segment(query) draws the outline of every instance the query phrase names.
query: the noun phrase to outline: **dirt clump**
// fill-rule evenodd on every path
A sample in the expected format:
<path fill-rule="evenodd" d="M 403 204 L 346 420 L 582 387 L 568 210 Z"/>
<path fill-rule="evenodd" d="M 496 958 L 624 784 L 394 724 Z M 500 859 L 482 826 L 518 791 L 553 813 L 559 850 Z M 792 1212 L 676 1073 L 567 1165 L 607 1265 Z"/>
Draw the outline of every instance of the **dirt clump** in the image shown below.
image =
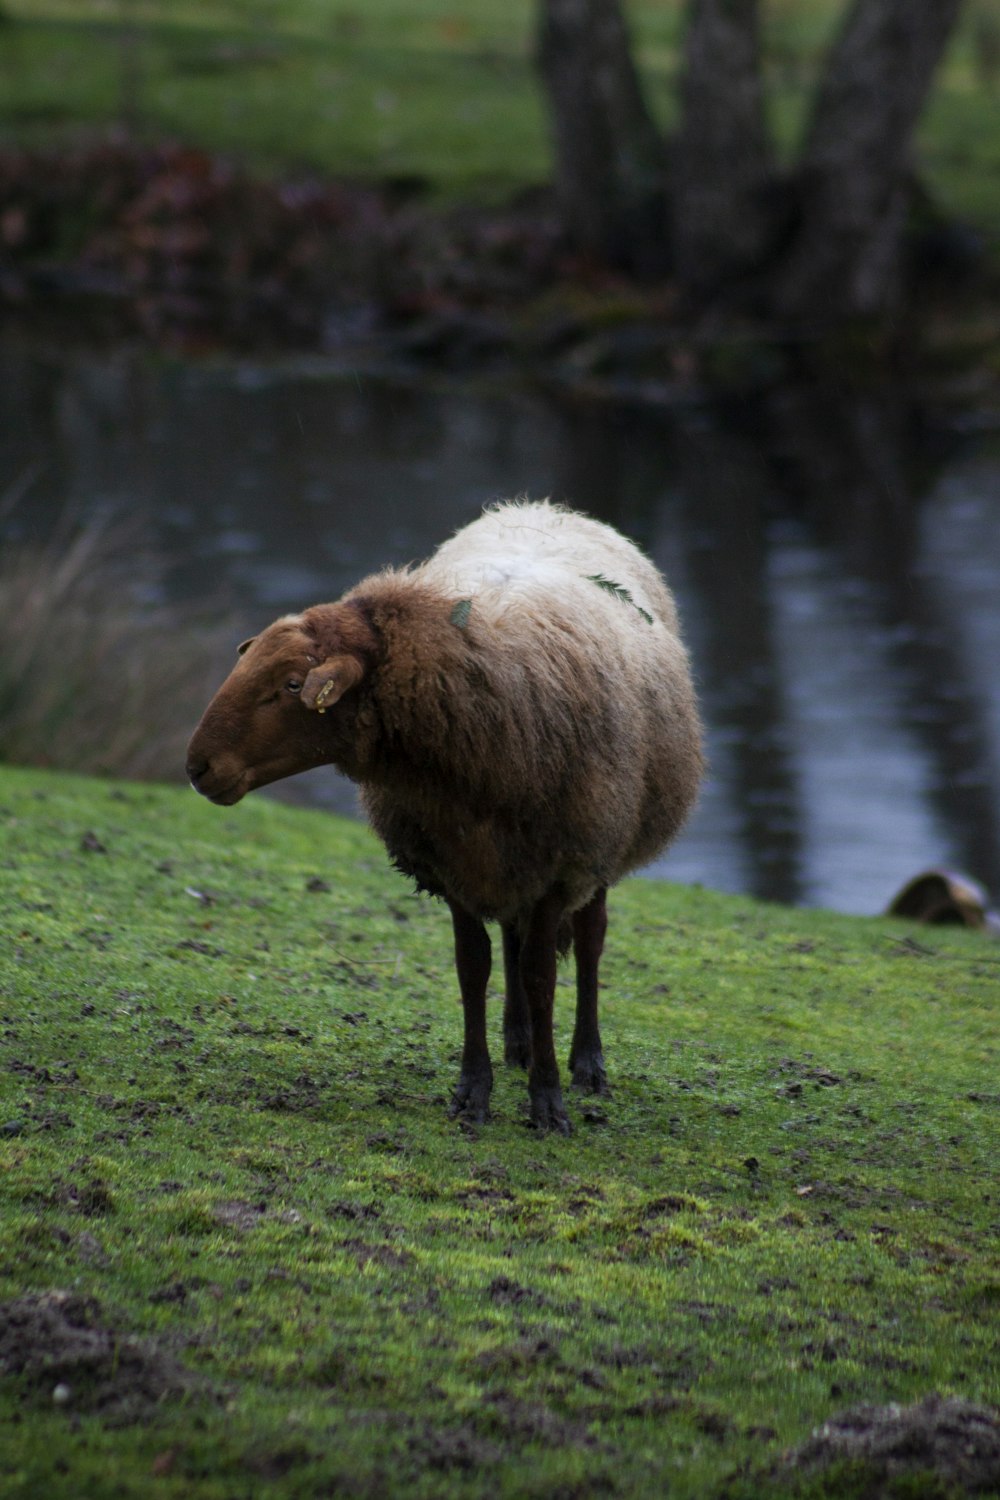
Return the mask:
<path fill-rule="evenodd" d="M 951 1492 L 972 1495 L 1000 1490 L 1000 1413 L 965 1400 L 933 1394 L 913 1405 L 859 1406 L 834 1416 L 784 1457 L 773 1476 L 787 1479 L 846 1465 L 860 1487 L 853 1484 L 849 1493 L 872 1498 L 896 1493 L 896 1483 L 913 1474 L 931 1474 Z"/>
<path fill-rule="evenodd" d="M 22 1383 L 26 1400 L 52 1402 L 70 1412 L 97 1412 L 117 1426 L 147 1419 L 153 1407 L 168 1399 L 192 1391 L 196 1381 L 171 1357 L 149 1343 L 133 1338 L 108 1324 L 98 1299 L 55 1289 L 0 1304 L 0 1378 L 16 1378 Z"/>

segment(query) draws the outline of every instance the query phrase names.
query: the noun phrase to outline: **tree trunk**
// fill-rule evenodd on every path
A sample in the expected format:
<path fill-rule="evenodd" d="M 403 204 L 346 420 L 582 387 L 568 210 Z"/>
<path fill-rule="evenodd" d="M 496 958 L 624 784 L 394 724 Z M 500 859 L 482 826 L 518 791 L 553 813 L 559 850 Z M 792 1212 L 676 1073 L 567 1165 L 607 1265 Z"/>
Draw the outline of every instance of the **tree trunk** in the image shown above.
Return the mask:
<path fill-rule="evenodd" d="M 800 226 L 783 262 L 771 299 L 778 317 L 821 324 L 884 313 L 898 301 L 904 234 L 911 192 L 910 142 L 933 78 L 960 10 L 961 0 L 855 0 L 843 28 L 826 61 L 799 168 Z"/>
<path fill-rule="evenodd" d="M 760 257 L 769 236 L 770 214 L 764 195 L 773 175 L 773 161 L 765 125 L 760 74 L 757 0 L 691 0 L 685 42 L 681 94 L 681 121 L 672 156 L 673 218 L 676 274 L 683 289 L 696 296 L 710 292 L 734 272 L 739 276 Z"/>
<path fill-rule="evenodd" d="M 672 270 L 694 305 L 714 294 L 781 324 L 816 330 L 847 320 L 892 314 L 902 288 L 905 234 L 913 184 L 909 153 L 914 130 L 961 7 L 961 0 L 852 0 L 841 32 L 826 58 L 799 166 L 778 176 L 764 120 L 758 48 L 758 0 L 690 0 L 681 93 L 681 122 L 667 175 L 667 149 L 647 113 L 619 0 L 540 0 L 539 60 L 553 121 L 557 186 L 568 231 L 578 248 L 609 264 L 646 274 Z"/>
<path fill-rule="evenodd" d="M 575 246 L 605 263 L 642 274 L 654 274 L 666 268 L 665 147 L 647 110 L 633 60 L 620 0 L 541 0 L 538 55 L 551 113 L 554 140 L 556 187 L 568 231 Z"/>

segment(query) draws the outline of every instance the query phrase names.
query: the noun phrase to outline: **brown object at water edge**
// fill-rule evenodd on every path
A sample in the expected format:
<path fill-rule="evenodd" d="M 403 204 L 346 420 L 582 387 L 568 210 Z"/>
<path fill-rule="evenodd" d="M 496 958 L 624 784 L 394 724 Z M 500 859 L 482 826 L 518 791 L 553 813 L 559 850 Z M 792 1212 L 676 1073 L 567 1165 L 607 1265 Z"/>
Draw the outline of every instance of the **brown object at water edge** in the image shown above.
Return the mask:
<path fill-rule="evenodd" d="M 964 874 L 942 869 L 932 869 L 917 875 L 904 885 L 887 908 L 887 915 L 900 916 L 931 924 L 961 925 L 990 932 L 1000 938 L 1000 914 L 990 908 L 988 892 L 977 882 Z"/>

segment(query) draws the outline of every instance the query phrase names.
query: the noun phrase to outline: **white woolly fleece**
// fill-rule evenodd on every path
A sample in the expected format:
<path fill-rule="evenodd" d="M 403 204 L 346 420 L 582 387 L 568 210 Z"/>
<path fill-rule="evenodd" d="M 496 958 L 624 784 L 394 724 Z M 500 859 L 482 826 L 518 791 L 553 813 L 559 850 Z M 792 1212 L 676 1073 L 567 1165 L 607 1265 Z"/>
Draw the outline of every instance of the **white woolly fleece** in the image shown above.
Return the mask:
<path fill-rule="evenodd" d="M 420 570 L 424 578 L 440 585 L 449 592 L 469 596 L 489 613 L 502 613 L 506 603 L 527 594 L 577 600 L 577 606 L 595 601 L 596 575 L 627 591 L 635 607 L 652 615 L 674 633 L 677 629 L 676 610 L 655 567 L 616 531 L 594 520 L 545 501 L 499 503 L 443 544 Z"/>

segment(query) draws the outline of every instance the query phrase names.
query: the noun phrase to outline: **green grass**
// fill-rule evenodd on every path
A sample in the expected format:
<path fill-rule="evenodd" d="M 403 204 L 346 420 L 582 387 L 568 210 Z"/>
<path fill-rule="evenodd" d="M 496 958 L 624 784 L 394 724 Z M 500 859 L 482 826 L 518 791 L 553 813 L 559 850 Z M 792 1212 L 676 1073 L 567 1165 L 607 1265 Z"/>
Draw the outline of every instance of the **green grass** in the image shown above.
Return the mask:
<path fill-rule="evenodd" d="M 82 126 L 107 126 L 122 117 L 124 94 L 134 87 L 141 134 L 151 138 L 167 135 L 240 156 L 263 170 L 315 169 L 336 174 L 424 177 L 446 193 L 506 191 L 547 174 L 547 152 L 541 107 L 528 62 L 530 31 L 528 4 L 469 6 L 390 4 L 335 7 L 306 0 L 280 7 L 260 4 L 150 5 L 140 8 L 135 52 L 125 53 L 115 7 L 82 0 L 72 7 L 31 3 L 6 7 L 13 20 L 0 31 L 0 130 L 31 142 L 63 137 Z"/>
<path fill-rule="evenodd" d="M 0 767 L 0 1302 L 58 1287 L 98 1298 L 105 1325 L 179 1359 L 205 1386 L 128 1426 L 89 1412 L 86 1380 L 68 1374 L 0 1379 L 0 1492 L 6 1497 L 377 1496 L 712 1495 L 742 1463 L 765 1464 L 835 1410 L 863 1401 L 911 1401 L 934 1389 L 997 1403 L 997 1007 L 1000 949 L 977 935 L 795 911 L 639 880 L 614 892 L 602 1011 L 612 1099 L 571 1101 L 572 1138 L 540 1137 L 525 1128 L 525 1079 L 499 1066 L 492 1122 L 471 1132 L 445 1118 L 461 1035 L 446 912 L 412 896 L 363 827 L 257 800 L 223 813 L 183 791 Z M 567 1052 L 572 995 L 563 976 L 557 998 L 559 1050 Z M 71 1385 L 67 1403 L 52 1403 L 58 1379 Z"/>
<path fill-rule="evenodd" d="M 325 0 L 21 0 L 2 0 L 0 31 L 0 138 L 41 144 L 117 123 L 126 115 L 149 138 L 167 135 L 243 157 L 256 168 L 424 178 L 443 195 L 490 196 L 549 177 L 550 155 L 544 112 L 532 64 L 534 1 L 368 0 L 363 4 Z M 920 153 L 928 178 L 946 207 L 1000 232 L 1000 64 L 990 62 L 998 31 L 987 0 L 969 0 L 921 132 Z M 786 154 L 795 148 L 820 60 L 845 6 L 839 0 L 771 0 L 762 13 L 768 108 L 776 138 Z M 682 0 L 637 0 L 628 10 L 652 107 L 666 128 L 674 123 Z"/>

